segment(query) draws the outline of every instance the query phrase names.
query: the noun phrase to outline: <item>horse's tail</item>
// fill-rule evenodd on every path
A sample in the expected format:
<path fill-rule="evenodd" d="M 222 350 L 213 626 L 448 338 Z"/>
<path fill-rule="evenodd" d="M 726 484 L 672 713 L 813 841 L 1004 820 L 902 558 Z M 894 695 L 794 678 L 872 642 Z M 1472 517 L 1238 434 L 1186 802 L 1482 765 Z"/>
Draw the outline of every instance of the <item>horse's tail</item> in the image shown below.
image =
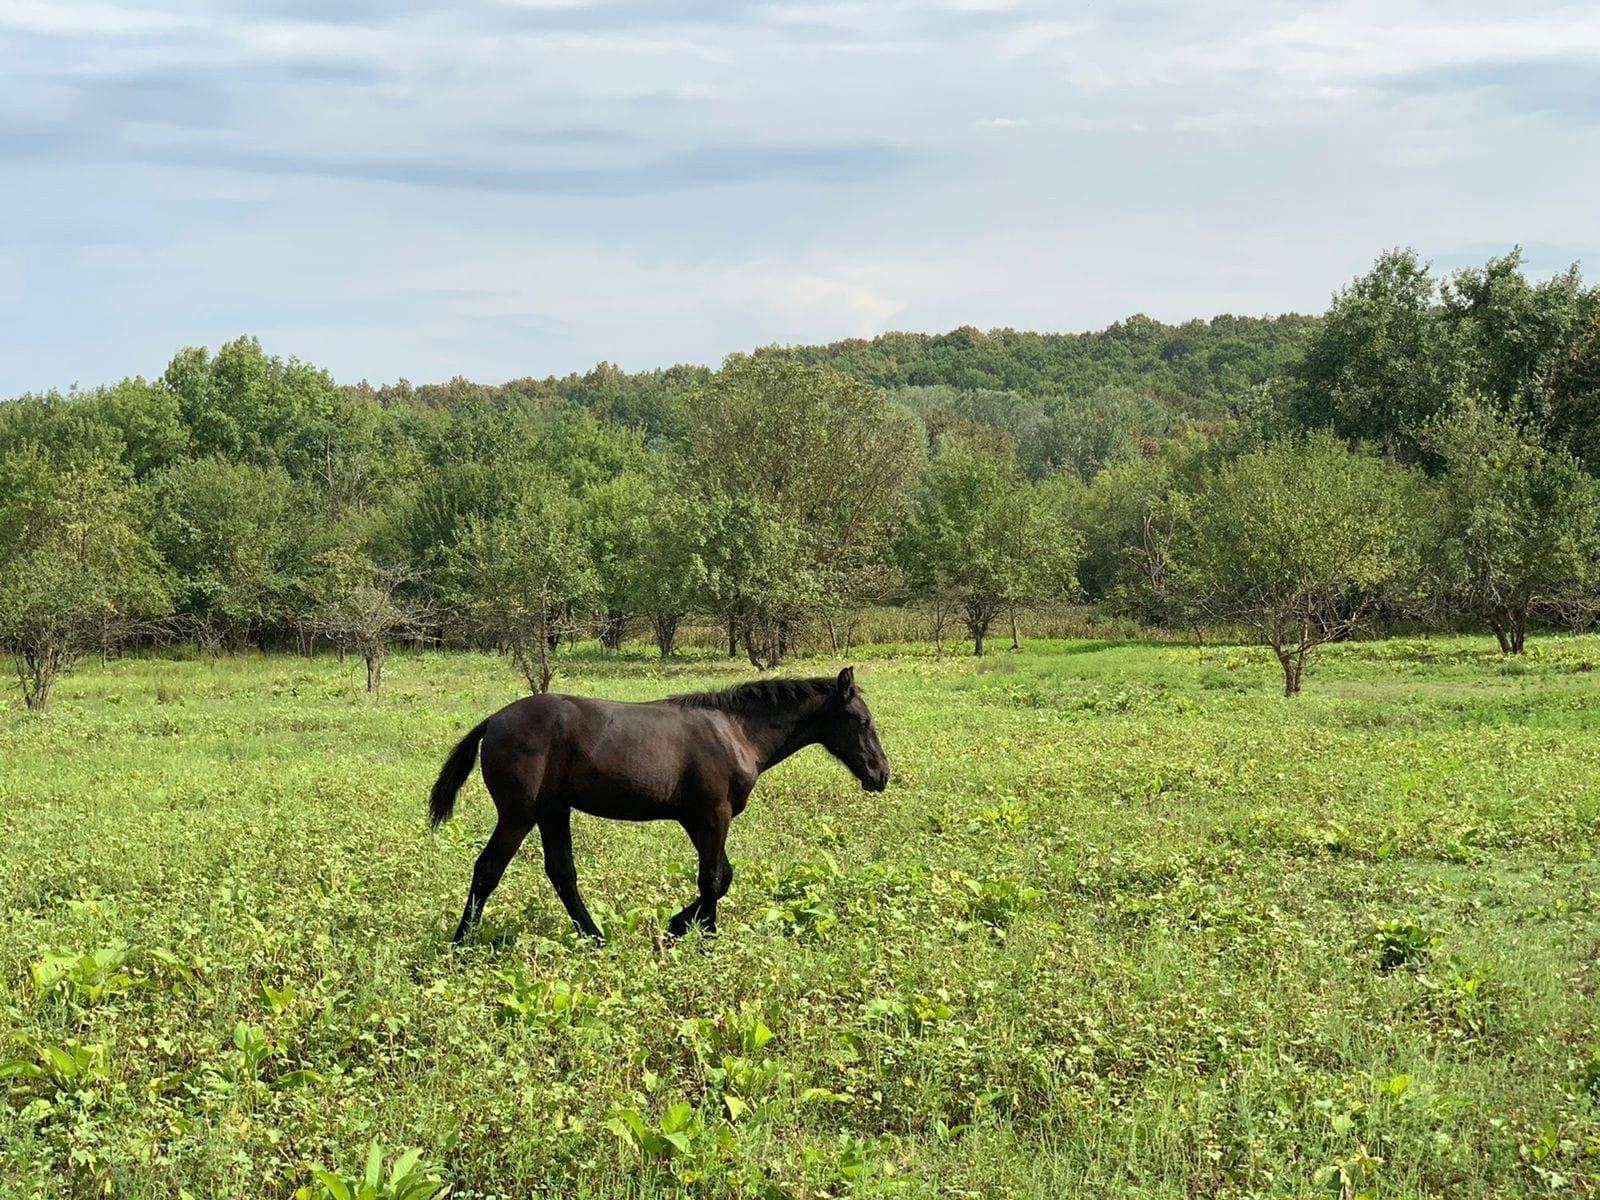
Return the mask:
<path fill-rule="evenodd" d="M 431 826 L 435 829 L 452 815 L 458 791 L 471 774 L 478 754 L 478 749 L 488 723 L 488 718 L 468 732 L 448 756 L 432 789 L 430 804 Z"/>

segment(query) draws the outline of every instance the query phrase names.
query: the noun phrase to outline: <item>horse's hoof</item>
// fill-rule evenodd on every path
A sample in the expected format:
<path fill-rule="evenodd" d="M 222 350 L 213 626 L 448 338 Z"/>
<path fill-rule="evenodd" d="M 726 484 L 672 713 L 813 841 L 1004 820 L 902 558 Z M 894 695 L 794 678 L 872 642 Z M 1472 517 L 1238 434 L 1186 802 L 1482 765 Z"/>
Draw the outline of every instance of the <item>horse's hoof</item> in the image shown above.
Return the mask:
<path fill-rule="evenodd" d="M 692 931 L 698 931 L 703 941 L 709 941 L 717 936 L 716 926 L 708 926 L 699 922 L 689 922 L 680 927 L 669 925 L 668 931 L 664 941 L 665 945 L 670 946 L 684 938 Z"/>

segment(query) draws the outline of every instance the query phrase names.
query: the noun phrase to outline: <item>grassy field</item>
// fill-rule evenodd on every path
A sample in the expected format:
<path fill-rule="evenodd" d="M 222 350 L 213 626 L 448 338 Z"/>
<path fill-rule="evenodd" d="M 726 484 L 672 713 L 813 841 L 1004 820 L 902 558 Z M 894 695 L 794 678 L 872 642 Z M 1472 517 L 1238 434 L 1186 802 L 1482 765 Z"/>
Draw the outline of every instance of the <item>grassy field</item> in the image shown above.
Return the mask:
<path fill-rule="evenodd" d="M 529 844 L 491 902 L 485 939 L 458 953 L 447 942 L 493 810 L 476 778 L 439 836 L 425 830 L 424 796 L 444 755 L 466 728 L 517 693 L 503 663 L 460 655 L 392 659 L 380 703 L 358 694 L 360 665 L 284 658 L 199 663 L 141 659 L 85 668 L 64 682 L 48 716 L 0 711 L 0 1196 L 326 1196 L 360 1173 L 375 1143 L 385 1167 L 414 1147 L 413 1182 L 432 1176 L 464 1196 L 1600 1196 L 1600 675 L 1600 640 L 1541 640 L 1518 662 L 1477 640 L 1343 645 L 1319 657 L 1300 700 L 1284 701 L 1275 664 L 1255 650 L 1049 642 L 979 661 L 906 647 L 855 656 L 897 775 L 886 794 L 870 796 L 818 748 L 766 776 L 729 842 L 737 872 L 716 939 L 659 945 L 665 917 L 693 894 L 692 852 L 677 828 L 575 821 L 580 882 L 611 939 L 602 949 L 577 942 Z M 558 689 L 635 699 L 730 682 L 745 674 L 730 663 L 589 659 L 568 668 Z"/>

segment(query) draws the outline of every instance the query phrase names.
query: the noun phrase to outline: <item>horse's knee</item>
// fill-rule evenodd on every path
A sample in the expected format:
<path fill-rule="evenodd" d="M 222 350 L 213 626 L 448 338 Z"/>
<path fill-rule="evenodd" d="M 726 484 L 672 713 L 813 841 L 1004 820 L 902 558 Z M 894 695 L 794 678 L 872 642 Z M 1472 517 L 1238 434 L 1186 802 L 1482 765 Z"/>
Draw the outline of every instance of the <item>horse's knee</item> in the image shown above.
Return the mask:
<path fill-rule="evenodd" d="M 724 861 L 721 867 L 717 891 L 717 895 L 719 899 L 725 896 L 729 890 L 734 876 L 734 870 L 731 864 Z"/>

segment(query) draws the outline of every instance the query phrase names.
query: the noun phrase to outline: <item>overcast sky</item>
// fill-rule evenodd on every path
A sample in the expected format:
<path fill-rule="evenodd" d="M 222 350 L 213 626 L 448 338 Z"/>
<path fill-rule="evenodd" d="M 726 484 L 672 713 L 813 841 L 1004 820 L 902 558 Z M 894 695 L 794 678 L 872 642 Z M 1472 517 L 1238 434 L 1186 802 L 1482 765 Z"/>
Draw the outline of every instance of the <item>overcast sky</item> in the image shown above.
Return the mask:
<path fill-rule="evenodd" d="M 859 3 L 738 3 L 731 0 L 289 0 L 146 0 L 142 3 L 0 0 L 0 394 L 159 372 L 176 348 L 256 333 L 270 352 L 312 360 L 346 381 L 498 379 L 583 369 L 604 358 L 630 369 L 718 359 L 732 349 L 968 324 L 1054 330 L 1094 329 L 1135 311 L 1169 319 L 1316 310 L 1388 245 L 1411 245 L 1444 270 L 1522 245 L 1535 272 L 1600 258 L 1600 5 L 1525 3 L 1298 3 L 1183 0 L 1069 6 L 1023 0 L 865 0 Z"/>

